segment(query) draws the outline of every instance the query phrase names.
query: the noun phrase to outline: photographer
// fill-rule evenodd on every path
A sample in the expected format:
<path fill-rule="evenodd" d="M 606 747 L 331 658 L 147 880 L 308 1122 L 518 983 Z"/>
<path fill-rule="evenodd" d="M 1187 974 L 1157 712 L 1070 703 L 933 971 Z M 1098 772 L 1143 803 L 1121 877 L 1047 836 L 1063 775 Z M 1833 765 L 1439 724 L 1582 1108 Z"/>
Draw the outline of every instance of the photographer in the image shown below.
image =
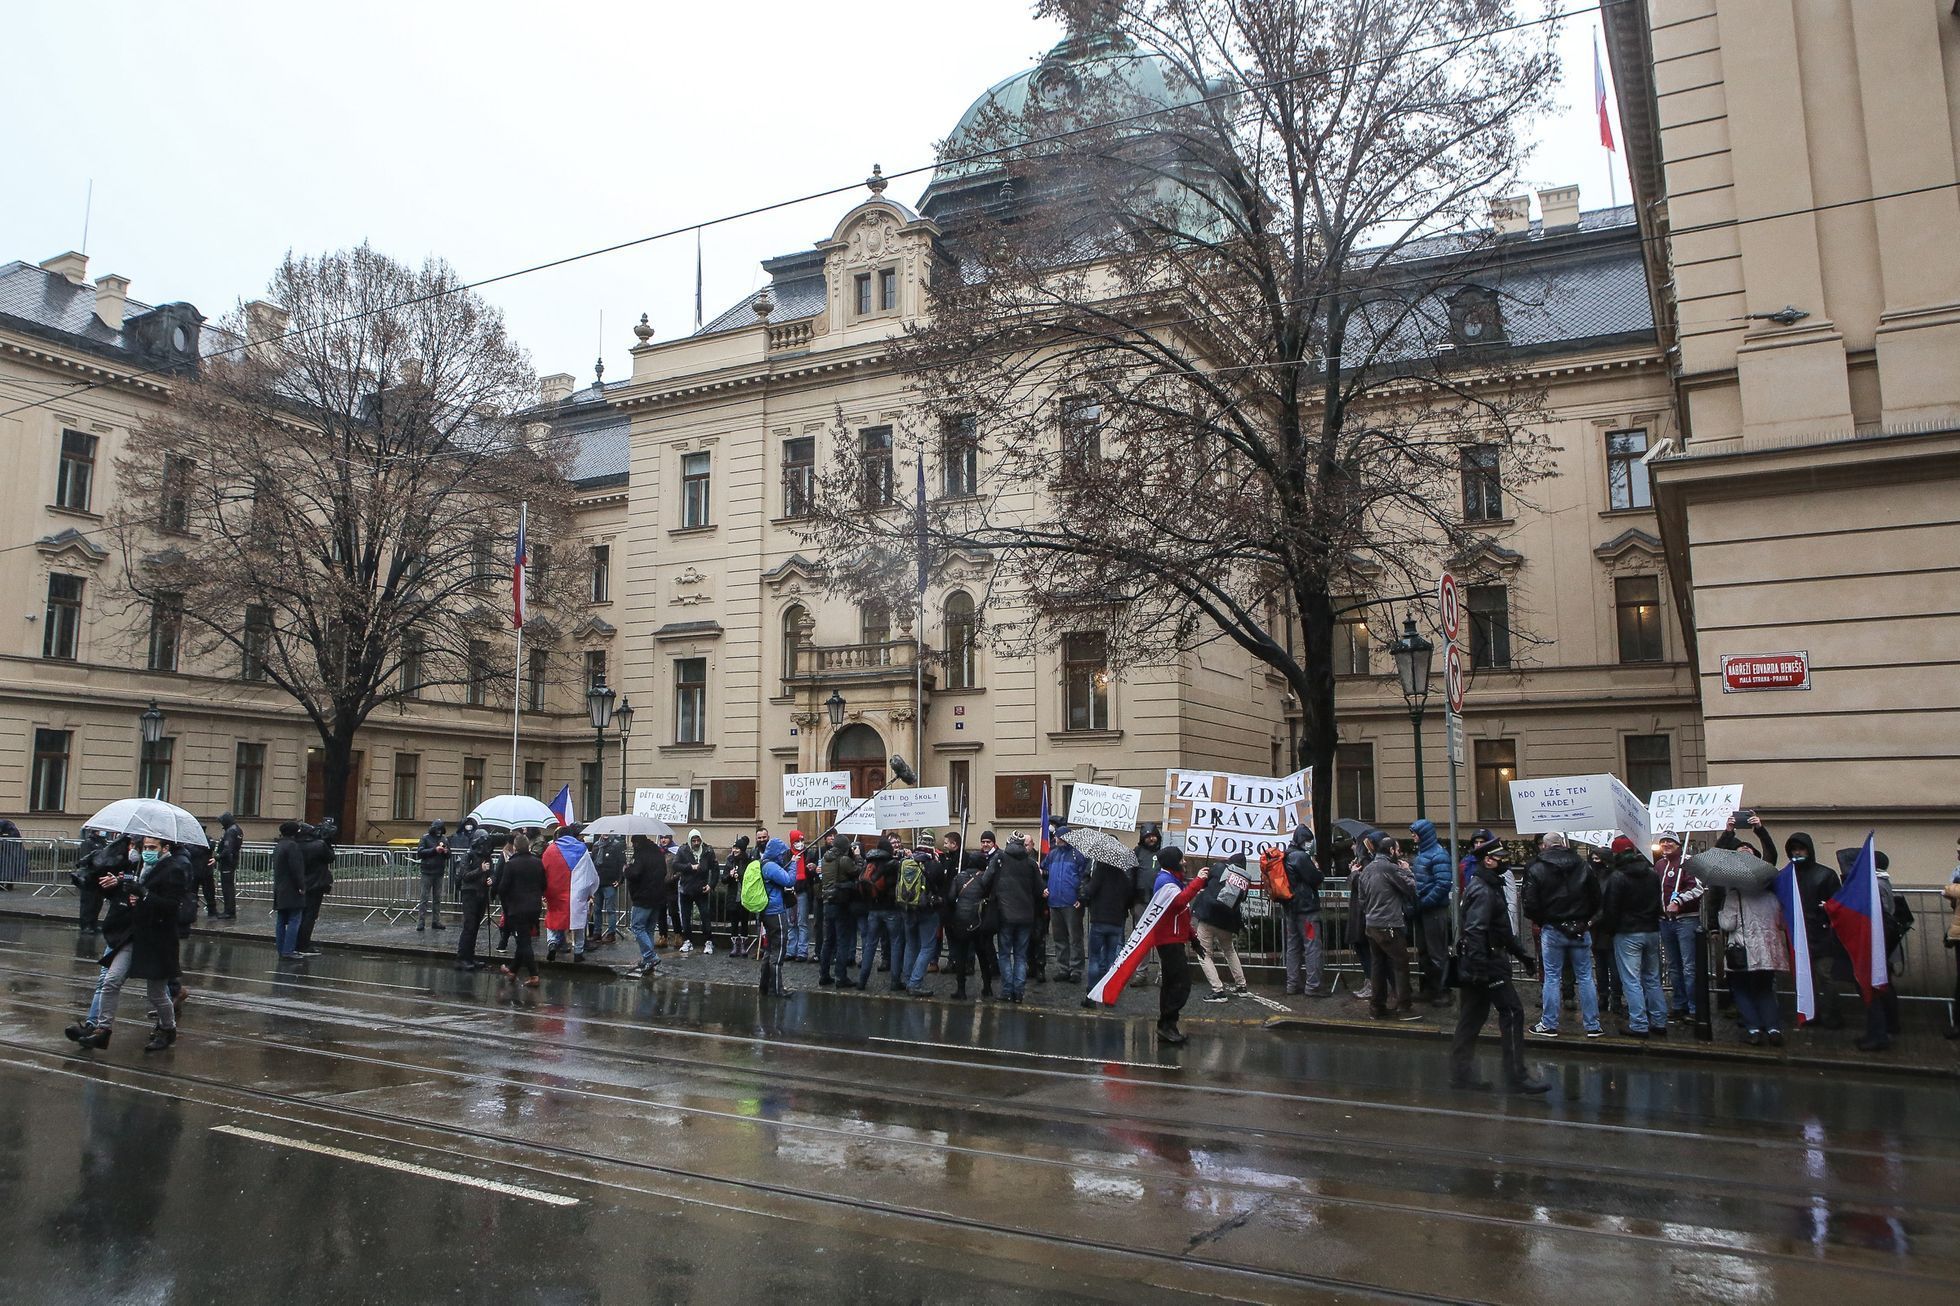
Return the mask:
<path fill-rule="evenodd" d="M 488 911 L 495 874 L 501 863 L 500 840 L 489 831 L 477 829 L 466 822 L 470 843 L 462 858 L 462 868 L 457 878 L 462 917 L 456 969 L 473 971 L 483 969 L 487 963 L 478 959 L 478 939 L 481 926 Z"/>
<path fill-rule="evenodd" d="M 84 936 L 98 934 L 104 901 L 98 881 L 104 874 L 118 871 L 130 862 L 127 840 L 111 841 L 104 832 L 84 829 L 76 866 L 69 876 L 78 890 L 80 931 Z"/>
<path fill-rule="evenodd" d="M 272 858 L 275 921 L 277 950 L 280 958 L 291 959 L 299 957 L 298 940 L 306 903 L 304 854 L 299 843 L 300 823 L 289 820 L 281 823 Z"/>
<path fill-rule="evenodd" d="M 312 944 L 312 934 L 324 898 L 331 890 L 333 883 L 332 866 L 338 834 L 337 822 L 329 817 L 316 827 L 301 827 L 299 840 L 305 868 L 304 881 L 305 901 L 295 950 L 302 955 L 318 955 Z"/>
<path fill-rule="evenodd" d="M 146 980 L 148 995 L 158 1022 L 144 1051 L 161 1051 L 175 1044 L 176 1022 L 169 983 L 180 976 L 177 927 L 178 908 L 191 891 L 190 861 L 170 843 L 156 838 L 144 838 L 134 863 L 99 875 L 96 884 L 110 906 L 103 928 L 108 948 L 101 960 L 101 972 L 87 1017 L 64 1030 L 67 1037 L 86 1048 L 100 1049 L 108 1047 L 123 984 L 132 976 Z"/>
<path fill-rule="evenodd" d="M 1521 1001 L 1511 981 L 1510 961 L 1515 956 L 1529 977 L 1537 967 L 1513 931 L 1504 885 L 1503 847 L 1494 843 L 1483 847 L 1475 874 L 1464 891 L 1461 907 L 1462 930 L 1456 948 L 1457 980 L 1463 995 L 1450 1051 L 1452 1088 L 1489 1090 L 1491 1083 L 1475 1078 L 1472 1057 L 1474 1044 L 1494 1006 L 1498 1015 L 1506 1091 L 1516 1094 L 1541 1094 L 1549 1091 L 1549 1083 L 1531 1078 L 1524 1064 L 1524 1021 Z"/>

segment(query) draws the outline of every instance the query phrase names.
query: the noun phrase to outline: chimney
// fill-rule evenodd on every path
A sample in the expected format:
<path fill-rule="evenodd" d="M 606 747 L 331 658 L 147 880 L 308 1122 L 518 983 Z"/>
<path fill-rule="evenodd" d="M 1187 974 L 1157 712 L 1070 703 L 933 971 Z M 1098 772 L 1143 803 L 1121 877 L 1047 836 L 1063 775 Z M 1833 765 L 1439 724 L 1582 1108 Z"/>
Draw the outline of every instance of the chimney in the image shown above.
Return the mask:
<path fill-rule="evenodd" d="M 1497 198 L 1490 201 L 1490 216 L 1493 227 L 1500 237 L 1525 233 L 1529 230 L 1530 198 L 1528 194 L 1517 194 Z"/>
<path fill-rule="evenodd" d="M 541 402 L 547 404 L 558 404 L 568 399 L 575 389 L 575 378 L 570 374 L 560 373 L 541 376 L 539 380 Z"/>
<path fill-rule="evenodd" d="M 95 282 L 95 316 L 106 326 L 113 330 L 120 330 L 124 319 L 130 278 L 106 273 Z"/>
<path fill-rule="evenodd" d="M 265 300 L 254 300 L 246 304 L 244 309 L 248 347 L 255 356 L 263 356 L 269 343 L 284 335 L 290 328 L 290 315 L 283 307 Z"/>
<path fill-rule="evenodd" d="M 1576 227 L 1580 222 L 1579 186 L 1573 185 L 1539 190 L 1538 195 L 1540 205 L 1543 231 Z"/>
<path fill-rule="evenodd" d="M 69 251 L 44 261 L 38 266 L 46 270 L 60 274 L 72 284 L 79 286 L 84 283 L 87 264 L 87 255 L 78 252 Z"/>

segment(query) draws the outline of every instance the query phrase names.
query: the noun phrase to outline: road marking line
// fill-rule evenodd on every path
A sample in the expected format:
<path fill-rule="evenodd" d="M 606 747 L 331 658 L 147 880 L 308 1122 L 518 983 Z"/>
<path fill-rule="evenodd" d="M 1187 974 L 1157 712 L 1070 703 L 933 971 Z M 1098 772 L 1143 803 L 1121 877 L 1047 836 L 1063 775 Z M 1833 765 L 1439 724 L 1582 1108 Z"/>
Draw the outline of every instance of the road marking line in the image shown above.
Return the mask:
<path fill-rule="evenodd" d="M 301 982 L 308 980 L 319 980 L 324 982 L 350 984 L 404 990 L 432 995 L 435 991 L 432 985 L 406 985 L 334 976 L 317 976 L 304 973 L 275 969 L 264 974 L 276 976 L 297 987 L 307 988 L 315 986 Z"/>
<path fill-rule="evenodd" d="M 971 1052 L 1061 1060 L 1099 1065 L 1114 1065 L 1152 1069 L 1176 1069 L 1177 1067 L 1159 1062 L 1144 1063 L 1108 1058 L 1086 1057 L 1002 1048 L 990 1048 L 968 1045 L 874 1036 L 870 1036 L 869 1042 L 897 1044 L 918 1047 L 929 1047 Z"/>
<path fill-rule="evenodd" d="M 335 1158 L 435 1179 L 562 1207 L 579 1205 L 578 1198 L 424 1166 L 392 1159 L 230 1125 L 212 1126 L 212 1132 L 306 1151 Z"/>

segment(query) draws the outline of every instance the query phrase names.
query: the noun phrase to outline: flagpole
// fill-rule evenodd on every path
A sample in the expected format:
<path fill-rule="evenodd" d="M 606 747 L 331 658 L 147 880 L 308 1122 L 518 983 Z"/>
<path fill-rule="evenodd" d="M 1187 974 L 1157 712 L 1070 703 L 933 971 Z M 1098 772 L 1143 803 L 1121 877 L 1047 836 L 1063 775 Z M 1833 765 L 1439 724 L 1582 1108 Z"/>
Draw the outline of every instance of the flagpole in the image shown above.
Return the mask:
<path fill-rule="evenodd" d="M 1605 155 L 1609 187 L 1609 207 L 1617 208 L 1617 188 L 1614 161 L 1615 150 L 1607 133 L 1610 129 L 1602 61 L 1600 51 L 1600 31 L 1596 24 L 1594 45 L 1595 61 L 1595 107 L 1600 120 L 1602 149 Z"/>
<path fill-rule="evenodd" d="M 523 666 L 523 625 L 525 598 L 521 573 L 526 560 L 527 546 L 525 542 L 528 524 L 528 500 L 520 508 L 519 551 L 516 561 L 518 572 L 515 578 L 513 615 L 516 621 L 516 643 L 514 678 L 510 793 L 519 793 L 519 754 L 521 723 Z"/>

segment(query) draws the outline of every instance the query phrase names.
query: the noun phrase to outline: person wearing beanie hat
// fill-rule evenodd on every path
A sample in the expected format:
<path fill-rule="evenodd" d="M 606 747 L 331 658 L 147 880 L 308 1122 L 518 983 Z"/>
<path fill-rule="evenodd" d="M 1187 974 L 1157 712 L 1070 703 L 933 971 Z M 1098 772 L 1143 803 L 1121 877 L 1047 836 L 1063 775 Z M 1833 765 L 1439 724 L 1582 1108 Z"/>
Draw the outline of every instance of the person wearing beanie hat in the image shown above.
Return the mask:
<path fill-rule="evenodd" d="M 1660 879 L 1650 862 L 1632 840 L 1621 834 L 1611 844 L 1613 868 L 1606 882 L 1594 928 L 1612 936 L 1615 960 L 1628 1015 L 1619 1032 L 1623 1035 L 1641 1039 L 1666 1032 L 1668 1011 L 1660 980 L 1661 955 L 1660 924 L 1662 903 Z"/>
<path fill-rule="evenodd" d="M 1171 845 L 1162 849 L 1158 859 L 1158 872 L 1152 896 L 1168 887 L 1175 890 L 1155 949 L 1161 972 L 1158 1032 L 1164 1042 L 1171 1045 L 1181 1045 L 1188 1040 L 1178 1027 L 1179 1016 L 1188 999 L 1191 988 L 1188 961 L 1188 944 L 1193 934 L 1189 903 L 1208 879 L 1208 871 L 1201 871 L 1187 883 L 1183 873 L 1183 849 Z"/>
<path fill-rule="evenodd" d="M 1700 1010 L 1696 995 L 1699 964 L 1700 902 L 1705 890 L 1695 875 L 1685 868 L 1681 833 L 1670 831 L 1658 835 L 1655 868 L 1660 877 L 1663 908 L 1660 931 L 1666 971 L 1670 986 L 1670 1019 L 1690 1019 Z"/>
<path fill-rule="evenodd" d="M 710 895 L 720 871 L 720 866 L 713 848 L 706 843 L 699 829 L 690 829 L 685 843 L 674 852 L 670 864 L 673 876 L 679 887 L 679 926 L 684 940 L 679 950 L 684 954 L 694 952 L 696 935 L 694 926 L 698 922 L 703 955 L 712 955 Z"/>

